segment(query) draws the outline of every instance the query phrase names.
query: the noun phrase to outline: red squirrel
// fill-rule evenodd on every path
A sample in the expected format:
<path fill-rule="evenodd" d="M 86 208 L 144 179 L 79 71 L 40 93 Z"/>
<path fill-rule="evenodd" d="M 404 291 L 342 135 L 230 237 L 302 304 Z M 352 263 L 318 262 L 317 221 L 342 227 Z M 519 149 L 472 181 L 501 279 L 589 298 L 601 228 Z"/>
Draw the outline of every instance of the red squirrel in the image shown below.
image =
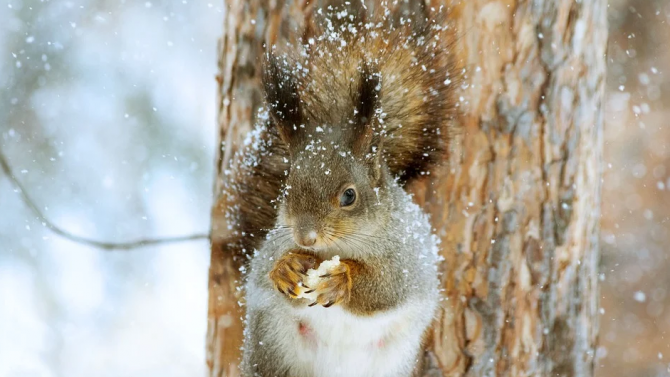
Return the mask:
<path fill-rule="evenodd" d="M 245 230 L 256 238 L 246 245 L 254 249 L 245 283 L 247 312 L 242 367 L 245 376 L 411 376 L 420 358 L 423 337 L 433 318 L 439 301 L 438 248 L 428 218 L 403 189 L 405 183 L 429 173 L 436 164 L 445 159 L 454 126 L 456 80 L 458 72 L 453 53 L 449 49 L 454 37 L 450 30 L 434 21 L 418 29 L 410 25 L 388 26 L 372 23 L 332 24 L 292 54 L 280 55 L 269 48 L 263 75 L 269 129 L 254 142 L 265 152 L 262 158 L 246 163 L 248 175 L 253 179 L 238 187 L 249 196 L 239 209 L 261 209 L 256 218 L 247 220 Z M 264 202 L 279 198 L 273 211 Z M 274 228 L 265 234 L 259 231 L 262 226 Z"/>

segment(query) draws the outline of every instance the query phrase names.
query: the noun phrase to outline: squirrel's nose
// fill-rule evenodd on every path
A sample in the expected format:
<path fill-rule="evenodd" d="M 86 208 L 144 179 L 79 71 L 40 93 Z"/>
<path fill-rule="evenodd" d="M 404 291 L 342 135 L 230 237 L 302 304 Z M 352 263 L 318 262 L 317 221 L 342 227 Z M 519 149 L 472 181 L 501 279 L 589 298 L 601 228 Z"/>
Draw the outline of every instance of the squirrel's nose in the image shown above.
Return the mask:
<path fill-rule="evenodd" d="M 315 244 L 317 239 L 317 235 L 316 231 L 312 230 L 310 231 L 304 232 L 300 232 L 296 235 L 295 240 L 296 238 L 296 243 L 300 246 L 306 247 L 310 247 L 314 245 Z"/>

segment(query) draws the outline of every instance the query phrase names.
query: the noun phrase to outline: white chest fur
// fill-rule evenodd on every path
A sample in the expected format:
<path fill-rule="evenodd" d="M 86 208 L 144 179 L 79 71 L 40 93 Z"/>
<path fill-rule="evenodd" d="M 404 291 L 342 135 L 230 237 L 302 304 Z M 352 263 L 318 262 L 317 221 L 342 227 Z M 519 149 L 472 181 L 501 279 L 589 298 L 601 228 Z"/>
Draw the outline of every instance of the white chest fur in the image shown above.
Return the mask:
<path fill-rule="evenodd" d="M 304 376 L 327 377 L 345 376 L 356 377 L 369 377 L 408 376 L 413 367 L 420 344 L 424 325 L 416 323 L 419 305 L 408 304 L 392 311 L 368 317 L 356 316 L 339 307 L 324 308 L 320 307 L 294 309 L 294 327 L 296 331 L 294 339 L 296 372 Z"/>

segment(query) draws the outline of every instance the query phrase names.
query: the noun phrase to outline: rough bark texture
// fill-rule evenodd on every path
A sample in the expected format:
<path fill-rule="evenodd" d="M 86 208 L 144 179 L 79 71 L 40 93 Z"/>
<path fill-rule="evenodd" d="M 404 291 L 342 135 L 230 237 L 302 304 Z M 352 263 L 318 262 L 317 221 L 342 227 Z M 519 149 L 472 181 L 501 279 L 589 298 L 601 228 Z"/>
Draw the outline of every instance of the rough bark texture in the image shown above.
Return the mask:
<path fill-rule="evenodd" d="M 468 87 L 463 89 L 462 133 L 451 163 L 431 179 L 409 188 L 432 217 L 433 224 L 442 240 L 444 299 L 439 318 L 434 325 L 425 359 L 425 376 L 591 376 L 598 328 L 598 231 L 602 138 L 602 108 L 607 33 L 605 0 L 483 0 L 445 1 L 461 34 L 459 47 L 465 61 Z M 298 1 L 227 0 L 223 36 L 220 44 L 219 137 L 224 147 L 217 157 L 216 197 L 220 197 L 223 184 L 235 171 L 233 155 L 253 123 L 260 100 L 260 58 L 264 42 L 282 41 L 287 36 L 300 37 L 313 9 L 321 5 Z M 239 306 L 240 256 L 223 214 L 226 200 L 219 200 L 212 213 L 212 247 L 207 354 L 211 376 L 236 376 L 241 341 L 243 312 Z"/>

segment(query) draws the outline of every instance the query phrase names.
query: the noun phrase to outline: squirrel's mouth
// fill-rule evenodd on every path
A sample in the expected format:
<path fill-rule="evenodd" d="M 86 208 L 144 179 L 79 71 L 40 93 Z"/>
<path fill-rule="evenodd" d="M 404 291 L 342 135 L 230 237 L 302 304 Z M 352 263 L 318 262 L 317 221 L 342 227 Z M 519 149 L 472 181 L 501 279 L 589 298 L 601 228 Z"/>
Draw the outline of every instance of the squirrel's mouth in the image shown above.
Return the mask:
<path fill-rule="evenodd" d="M 312 250 L 310 249 L 318 248 L 323 242 L 323 240 L 316 230 L 312 229 L 303 229 L 296 229 L 293 234 L 294 241 L 299 247 Z"/>
<path fill-rule="evenodd" d="M 295 244 L 300 248 L 314 252 L 320 252 L 329 250 L 336 248 L 335 244 L 337 240 L 320 233 L 314 230 L 310 230 L 306 232 L 300 232 L 298 231 L 294 232 L 293 237 Z"/>
<path fill-rule="evenodd" d="M 327 249 L 329 245 L 324 238 L 313 231 L 311 235 L 307 237 L 294 236 L 294 243 L 301 248 L 312 251 L 318 251 L 322 250 Z"/>

